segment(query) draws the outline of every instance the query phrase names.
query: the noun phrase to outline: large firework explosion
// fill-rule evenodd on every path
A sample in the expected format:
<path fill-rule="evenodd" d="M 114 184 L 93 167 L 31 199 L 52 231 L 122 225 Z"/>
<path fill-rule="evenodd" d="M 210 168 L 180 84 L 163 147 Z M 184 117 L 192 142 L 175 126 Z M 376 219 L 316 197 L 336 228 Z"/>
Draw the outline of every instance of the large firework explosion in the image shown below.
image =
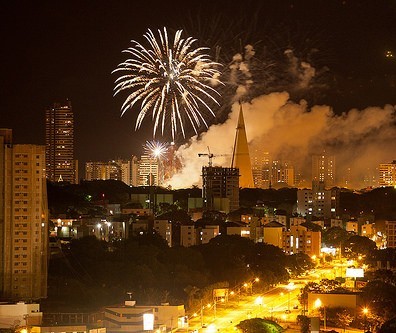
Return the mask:
<path fill-rule="evenodd" d="M 158 29 L 158 39 L 150 29 L 144 36 L 148 43 L 147 47 L 136 41 L 132 40 L 133 46 L 123 51 L 129 54 L 130 58 L 121 63 L 113 72 L 122 72 L 121 76 L 115 81 L 115 95 L 127 89 L 131 91 L 121 108 L 122 115 L 136 104 L 140 104 L 140 110 L 136 123 L 136 129 L 140 127 L 147 114 L 151 113 L 154 123 L 154 137 L 159 127 L 163 136 L 169 126 L 173 140 L 179 129 L 185 135 L 185 127 L 189 123 L 197 134 L 201 125 L 208 126 L 205 119 L 208 115 L 215 116 L 211 104 L 218 104 L 217 99 L 219 95 L 214 86 L 221 84 L 220 79 L 220 64 L 212 61 L 208 54 L 208 48 L 204 47 L 193 48 L 196 41 L 193 37 L 182 38 L 182 30 L 176 31 L 173 42 L 169 39 L 166 27 L 162 31 Z"/>

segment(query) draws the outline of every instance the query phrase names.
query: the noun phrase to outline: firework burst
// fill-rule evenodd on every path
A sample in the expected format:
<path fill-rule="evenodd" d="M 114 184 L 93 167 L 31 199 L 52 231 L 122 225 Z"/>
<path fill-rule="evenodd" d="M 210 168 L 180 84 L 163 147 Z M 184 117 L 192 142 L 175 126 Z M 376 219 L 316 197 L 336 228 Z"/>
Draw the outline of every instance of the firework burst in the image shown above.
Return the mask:
<path fill-rule="evenodd" d="M 146 154 L 153 158 L 157 158 L 160 159 L 164 157 L 168 150 L 168 144 L 166 143 L 162 143 L 158 141 L 153 140 L 151 141 L 146 141 L 145 146 L 144 144 L 143 148 Z"/>
<path fill-rule="evenodd" d="M 207 113 L 215 117 L 211 107 L 213 103 L 219 105 L 217 98 L 219 94 L 214 86 L 221 84 L 220 77 L 220 64 L 212 61 L 207 53 L 209 49 L 204 47 L 193 48 L 193 44 L 198 41 L 192 37 L 182 38 L 182 30 L 178 30 L 175 34 L 173 42 L 169 40 L 166 28 L 158 31 L 158 40 L 150 29 L 144 36 L 148 43 L 148 48 L 136 41 L 131 41 L 134 45 L 123 51 L 129 54 L 130 58 L 121 63 L 113 72 L 122 72 L 121 76 L 115 81 L 115 95 L 124 90 L 132 90 L 122 105 L 121 110 L 122 115 L 136 104 L 140 104 L 141 108 L 136 121 L 136 130 L 140 127 L 147 114 L 151 114 L 154 122 L 153 136 L 160 127 L 162 135 L 164 135 L 165 125 L 169 123 L 173 140 L 180 129 L 185 138 L 185 124 L 189 123 L 197 134 L 198 128 L 203 124 L 208 127 L 205 117 Z"/>

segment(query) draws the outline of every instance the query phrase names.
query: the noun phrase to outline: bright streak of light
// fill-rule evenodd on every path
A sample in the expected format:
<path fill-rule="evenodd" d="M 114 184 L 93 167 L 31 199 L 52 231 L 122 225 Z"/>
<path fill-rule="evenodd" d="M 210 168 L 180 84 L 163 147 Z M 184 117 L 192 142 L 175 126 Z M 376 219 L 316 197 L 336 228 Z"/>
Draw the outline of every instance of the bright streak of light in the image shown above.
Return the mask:
<path fill-rule="evenodd" d="M 143 146 L 145 153 L 152 157 L 152 158 L 156 158 L 160 159 L 164 157 L 168 149 L 168 144 L 166 143 L 162 143 L 158 141 L 153 140 L 151 141 L 146 141 L 145 145 Z"/>
<path fill-rule="evenodd" d="M 115 95 L 125 90 L 132 90 L 121 107 L 121 115 L 136 104 L 140 102 L 140 110 L 136 122 L 136 130 L 140 127 L 146 115 L 151 113 L 154 124 L 153 135 L 160 127 L 163 136 L 166 126 L 169 122 L 173 140 L 180 129 L 185 138 L 185 121 L 190 122 L 196 134 L 201 123 L 208 127 L 202 108 L 215 117 L 210 105 L 212 103 L 219 105 L 217 98 L 220 94 L 213 87 L 223 83 L 219 80 L 220 74 L 220 64 L 212 61 L 207 53 L 208 48 L 202 47 L 194 48 L 193 45 L 197 40 L 192 37 L 182 38 L 182 30 L 177 31 L 172 41 L 168 36 L 166 28 L 162 30 L 158 30 L 158 37 L 149 29 L 144 37 L 148 43 L 148 48 L 136 41 L 132 40 L 133 46 L 123 51 L 129 54 L 129 58 L 120 64 L 113 72 L 122 73 L 115 81 Z"/>

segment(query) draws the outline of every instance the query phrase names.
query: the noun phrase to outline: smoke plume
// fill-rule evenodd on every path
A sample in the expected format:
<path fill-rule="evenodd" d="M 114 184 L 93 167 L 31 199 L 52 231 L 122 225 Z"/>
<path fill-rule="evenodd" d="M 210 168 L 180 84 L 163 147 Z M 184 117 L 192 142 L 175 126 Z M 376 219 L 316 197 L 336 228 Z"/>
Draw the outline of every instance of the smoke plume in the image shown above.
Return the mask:
<path fill-rule="evenodd" d="M 320 154 L 324 151 L 336 156 L 336 176 L 338 185 L 343 186 L 346 170 L 350 169 L 350 186 L 361 189 L 364 185 L 363 180 L 367 175 L 368 170 L 375 170 L 380 163 L 388 163 L 395 159 L 396 143 L 396 115 L 394 106 L 388 105 L 381 107 L 369 107 L 363 110 L 353 109 L 341 115 L 335 115 L 330 106 L 321 106 L 317 105 L 310 108 L 303 99 L 298 103 L 291 101 L 288 92 L 279 92 L 260 96 L 242 104 L 244 115 L 247 137 L 251 155 L 254 147 L 259 147 L 261 151 L 267 151 L 273 159 L 280 159 L 289 161 L 294 165 L 296 172 L 302 173 L 307 180 L 306 186 L 310 186 L 311 166 L 311 154 Z M 177 154 L 183 165 L 182 170 L 170 180 L 169 184 L 174 188 L 185 188 L 194 185 L 201 185 L 201 168 L 209 162 L 208 155 L 199 156 L 197 155 L 211 152 L 213 165 L 230 166 L 239 110 L 239 103 L 234 103 L 229 117 L 224 123 L 211 126 L 207 131 L 199 136 L 193 137 L 189 142 L 178 149 Z"/>

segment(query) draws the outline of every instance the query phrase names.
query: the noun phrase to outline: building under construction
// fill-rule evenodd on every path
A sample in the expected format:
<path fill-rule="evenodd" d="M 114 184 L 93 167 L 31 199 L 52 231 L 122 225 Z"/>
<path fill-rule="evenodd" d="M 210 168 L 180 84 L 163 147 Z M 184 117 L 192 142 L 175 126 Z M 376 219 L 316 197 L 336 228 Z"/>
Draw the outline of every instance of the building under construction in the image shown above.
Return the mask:
<path fill-rule="evenodd" d="M 239 168 L 231 168 L 207 166 L 202 168 L 202 178 L 203 182 L 202 193 L 204 201 L 204 208 L 208 210 L 216 210 L 228 213 L 239 208 Z"/>

